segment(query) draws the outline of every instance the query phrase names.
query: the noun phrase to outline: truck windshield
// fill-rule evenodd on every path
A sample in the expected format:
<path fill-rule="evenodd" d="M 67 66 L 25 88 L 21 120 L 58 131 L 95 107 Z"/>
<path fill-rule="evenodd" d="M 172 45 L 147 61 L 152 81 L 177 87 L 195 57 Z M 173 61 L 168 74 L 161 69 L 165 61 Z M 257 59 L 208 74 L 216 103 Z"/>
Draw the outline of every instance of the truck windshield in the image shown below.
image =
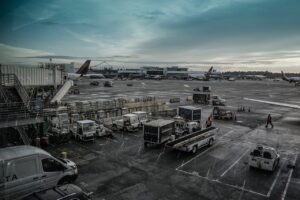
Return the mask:
<path fill-rule="evenodd" d="M 95 129 L 94 123 L 85 123 L 87 124 L 83 124 L 83 132 L 88 132 L 96 130 Z"/>

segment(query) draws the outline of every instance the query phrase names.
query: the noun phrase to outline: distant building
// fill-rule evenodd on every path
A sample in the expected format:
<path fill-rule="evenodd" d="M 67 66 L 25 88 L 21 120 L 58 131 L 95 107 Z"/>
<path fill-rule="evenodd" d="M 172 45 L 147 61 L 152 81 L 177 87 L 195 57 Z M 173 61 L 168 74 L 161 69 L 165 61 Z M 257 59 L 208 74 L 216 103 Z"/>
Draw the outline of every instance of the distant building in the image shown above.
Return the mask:
<path fill-rule="evenodd" d="M 156 75 L 161 75 L 161 76 L 165 75 L 165 69 L 161 67 L 151 66 L 145 66 L 141 68 L 141 69 L 145 75 L 151 75 L 149 76 Z"/>
<path fill-rule="evenodd" d="M 143 74 L 141 69 L 122 69 L 118 71 L 118 76 L 123 77 L 142 76 Z"/>
<path fill-rule="evenodd" d="M 188 78 L 188 73 L 189 75 L 188 68 L 184 68 L 176 66 L 171 66 L 173 67 L 167 67 L 165 72 L 165 76 L 170 78 L 170 77 L 174 78 L 183 79 Z"/>

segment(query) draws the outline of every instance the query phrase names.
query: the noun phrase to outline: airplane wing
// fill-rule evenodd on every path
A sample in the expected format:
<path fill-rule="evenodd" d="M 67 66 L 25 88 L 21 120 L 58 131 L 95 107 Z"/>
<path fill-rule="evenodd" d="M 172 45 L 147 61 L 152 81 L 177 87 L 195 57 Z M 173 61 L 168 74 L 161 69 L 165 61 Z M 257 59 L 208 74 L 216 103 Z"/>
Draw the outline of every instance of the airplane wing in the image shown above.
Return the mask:
<path fill-rule="evenodd" d="M 269 104 L 274 105 L 286 107 L 298 109 L 300 109 L 300 105 L 291 104 L 276 102 L 261 100 L 256 99 L 244 98 L 244 100 L 252 101 L 257 102 Z"/>

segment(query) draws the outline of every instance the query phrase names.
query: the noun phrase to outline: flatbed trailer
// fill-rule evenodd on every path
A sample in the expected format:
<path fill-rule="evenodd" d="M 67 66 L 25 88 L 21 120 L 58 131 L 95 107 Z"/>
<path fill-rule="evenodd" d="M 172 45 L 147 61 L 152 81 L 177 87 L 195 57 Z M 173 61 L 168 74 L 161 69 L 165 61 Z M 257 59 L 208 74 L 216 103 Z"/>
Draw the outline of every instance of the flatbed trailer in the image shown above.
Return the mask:
<path fill-rule="evenodd" d="M 168 148 L 175 149 L 188 152 L 196 153 L 198 149 L 199 149 L 205 146 L 212 146 L 215 140 L 215 135 L 218 129 L 219 128 L 213 127 L 211 127 L 206 129 L 194 132 L 194 133 L 184 136 L 173 141 L 166 143 L 166 147 Z"/>

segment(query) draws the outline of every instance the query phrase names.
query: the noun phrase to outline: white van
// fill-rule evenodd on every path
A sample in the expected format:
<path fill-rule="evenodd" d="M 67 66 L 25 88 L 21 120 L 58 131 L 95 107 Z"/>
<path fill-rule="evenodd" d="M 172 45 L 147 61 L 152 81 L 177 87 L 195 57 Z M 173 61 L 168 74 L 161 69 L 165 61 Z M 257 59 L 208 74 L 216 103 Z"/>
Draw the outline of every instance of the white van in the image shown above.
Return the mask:
<path fill-rule="evenodd" d="M 0 199 L 20 199 L 29 194 L 53 187 L 65 183 L 74 181 L 77 177 L 78 173 L 76 164 L 70 160 L 64 159 L 58 159 L 52 156 L 44 150 L 31 146 L 23 145 L 25 146 L 17 146 L 4 148 L 0 149 Z"/>
<path fill-rule="evenodd" d="M 140 124 L 138 117 L 136 114 L 126 114 L 122 116 L 122 119 L 114 121 L 112 125 L 112 130 L 116 131 L 119 130 L 129 131 L 133 131 L 138 129 Z"/>

